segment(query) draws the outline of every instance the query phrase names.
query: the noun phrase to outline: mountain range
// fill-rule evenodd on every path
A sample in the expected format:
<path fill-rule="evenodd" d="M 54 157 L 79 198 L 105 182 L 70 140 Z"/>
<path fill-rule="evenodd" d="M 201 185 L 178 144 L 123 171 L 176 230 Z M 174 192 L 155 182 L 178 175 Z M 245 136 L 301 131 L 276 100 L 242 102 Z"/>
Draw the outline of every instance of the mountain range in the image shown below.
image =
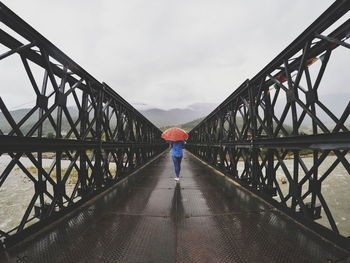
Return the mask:
<path fill-rule="evenodd" d="M 167 110 L 154 107 L 151 105 L 136 103 L 133 105 L 137 110 L 158 127 L 177 126 L 184 126 L 187 130 L 195 124 L 197 124 L 199 119 L 201 119 L 206 116 L 220 104 L 218 103 L 198 103 L 192 104 L 184 108 L 176 108 Z M 342 114 L 349 103 L 349 93 L 331 94 L 323 97 L 322 102 L 339 118 Z M 317 111 L 317 117 L 327 126 L 334 127 L 334 123 L 318 106 Z M 11 111 L 11 115 L 17 124 L 31 109 L 19 109 L 17 110 Z M 38 119 L 38 112 L 37 112 L 31 116 L 21 128 L 22 132 L 26 133 L 34 124 Z M 12 129 L 4 117 L 3 113 L 0 112 L 0 130 L 6 134 Z M 311 118 L 306 117 L 301 127 L 305 130 L 311 129 Z M 43 127 L 43 133 L 46 134 L 54 130 L 48 121 L 45 121 Z M 73 120 L 76 120 L 78 116 L 77 110 L 73 107 L 68 107 Z M 278 117 L 283 112 L 284 104 L 275 106 L 275 113 Z M 66 119 L 63 117 L 62 124 L 62 129 L 63 133 L 69 129 L 69 125 Z M 291 114 L 289 114 L 285 121 L 286 126 L 291 124 Z M 52 115 L 55 120 L 56 115 L 55 110 Z M 344 123 L 349 124 L 349 120 Z M 187 123 L 191 123 L 188 126 Z"/>
<path fill-rule="evenodd" d="M 179 126 L 184 123 L 190 122 L 205 116 L 209 114 L 217 105 L 212 103 L 197 103 L 189 106 L 185 108 L 181 108 L 166 110 L 157 108 L 147 107 L 143 105 L 143 109 L 138 109 L 140 112 L 142 114 L 154 124 L 158 127 L 162 127 L 172 125 L 177 125 Z M 24 134 L 28 132 L 38 119 L 38 110 L 21 126 L 21 130 Z M 19 109 L 17 110 L 10 111 L 12 117 L 17 124 L 31 109 Z M 0 112 L 0 129 L 3 133 L 7 133 L 11 130 L 11 126 L 5 118 L 2 112 Z M 47 119 L 43 124 L 43 134 L 47 134 L 53 132 L 53 128 Z M 74 122 L 78 116 L 78 111 L 73 107 L 67 107 Z M 63 134 L 69 130 L 69 124 L 65 117 L 63 117 L 62 122 L 62 132 Z M 51 114 L 55 120 L 57 112 L 56 110 Z"/>
<path fill-rule="evenodd" d="M 178 125 L 186 123 L 206 116 L 213 110 L 218 106 L 218 104 L 210 103 L 195 103 L 197 104 L 192 104 L 185 108 L 176 108 L 168 110 L 161 109 L 157 108 L 143 109 L 139 109 L 140 113 L 141 113 L 148 119 L 158 127 L 161 127 L 173 125 Z"/>

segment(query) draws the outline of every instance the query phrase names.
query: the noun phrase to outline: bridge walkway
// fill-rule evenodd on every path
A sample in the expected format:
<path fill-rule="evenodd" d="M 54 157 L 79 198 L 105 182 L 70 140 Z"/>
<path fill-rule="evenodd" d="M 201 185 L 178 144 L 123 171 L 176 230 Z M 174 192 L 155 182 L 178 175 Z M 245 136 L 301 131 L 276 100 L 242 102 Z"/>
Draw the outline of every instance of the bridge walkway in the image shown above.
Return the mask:
<path fill-rule="evenodd" d="M 29 241 L 21 244 L 0 255 L 0 262 L 176 262 L 327 262 L 334 262 L 347 256 L 345 252 L 296 223 L 286 216 L 239 187 L 235 186 L 229 196 L 217 183 L 217 177 L 223 178 L 212 169 L 202 163 L 187 151 L 182 164 L 182 177 L 179 184 L 174 181 L 172 162 L 169 153 L 164 154 L 147 166 L 137 172 L 126 182 L 78 209 L 72 216 L 64 218 Z"/>

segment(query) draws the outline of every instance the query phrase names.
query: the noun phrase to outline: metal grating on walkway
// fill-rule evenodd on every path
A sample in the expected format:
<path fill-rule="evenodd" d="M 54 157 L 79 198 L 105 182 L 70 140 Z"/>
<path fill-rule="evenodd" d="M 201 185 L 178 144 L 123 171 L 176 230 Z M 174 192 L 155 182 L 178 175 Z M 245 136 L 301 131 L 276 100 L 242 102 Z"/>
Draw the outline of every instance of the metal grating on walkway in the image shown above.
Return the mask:
<path fill-rule="evenodd" d="M 285 216 L 243 190 L 235 187 L 233 195 L 227 196 L 215 182 L 213 171 L 209 168 L 187 153 L 183 161 L 181 182 L 177 184 L 173 179 L 172 163 L 169 154 L 165 154 L 136 174 L 134 181 L 121 196 L 120 190 L 116 189 L 101 197 L 92 204 L 83 207 L 71 217 L 64 220 L 39 235 L 27 243 L 23 243 L 0 255 L 0 262 L 174 262 L 318 262 L 336 262 L 340 259 L 346 258 L 349 254 L 301 227 Z"/>

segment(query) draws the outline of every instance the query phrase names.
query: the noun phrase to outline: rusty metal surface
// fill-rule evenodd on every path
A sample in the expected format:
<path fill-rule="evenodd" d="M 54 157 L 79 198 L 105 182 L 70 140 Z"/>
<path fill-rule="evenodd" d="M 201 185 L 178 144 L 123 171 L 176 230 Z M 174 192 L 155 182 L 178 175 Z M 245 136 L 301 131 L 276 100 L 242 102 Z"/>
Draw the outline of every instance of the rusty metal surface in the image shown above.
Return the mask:
<path fill-rule="evenodd" d="M 83 207 L 73 216 L 66 219 L 56 226 L 42 233 L 29 242 L 24 243 L 0 255 L 0 262 L 335 262 L 340 259 L 345 258 L 348 254 L 301 227 L 284 215 L 239 188 L 234 188 L 234 192 L 228 197 L 213 180 L 213 171 L 187 153 L 182 164 L 182 177 L 179 184 L 173 180 L 172 161 L 167 153 L 138 173 L 138 178 L 121 197 L 119 191 L 112 191 L 90 205 Z"/>

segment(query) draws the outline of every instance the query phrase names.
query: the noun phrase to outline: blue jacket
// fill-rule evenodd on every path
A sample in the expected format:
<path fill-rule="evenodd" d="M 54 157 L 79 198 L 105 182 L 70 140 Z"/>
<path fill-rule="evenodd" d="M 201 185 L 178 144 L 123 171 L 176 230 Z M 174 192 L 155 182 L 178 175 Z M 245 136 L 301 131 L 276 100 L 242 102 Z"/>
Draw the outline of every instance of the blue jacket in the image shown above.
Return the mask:
<path fill-rule="evenodd" d="M 183 155 L 183 147 L 185 143 L 184 141 L 176 141 L 174 142 L 170 142 L 170 144 L 172 147 L 172 155 L 175 157 L 182 157 Z"/>

